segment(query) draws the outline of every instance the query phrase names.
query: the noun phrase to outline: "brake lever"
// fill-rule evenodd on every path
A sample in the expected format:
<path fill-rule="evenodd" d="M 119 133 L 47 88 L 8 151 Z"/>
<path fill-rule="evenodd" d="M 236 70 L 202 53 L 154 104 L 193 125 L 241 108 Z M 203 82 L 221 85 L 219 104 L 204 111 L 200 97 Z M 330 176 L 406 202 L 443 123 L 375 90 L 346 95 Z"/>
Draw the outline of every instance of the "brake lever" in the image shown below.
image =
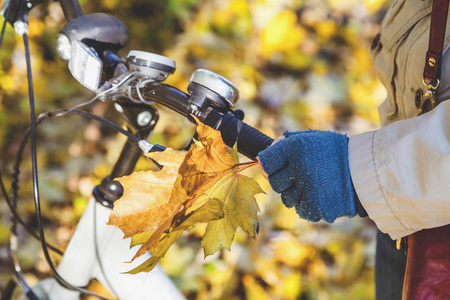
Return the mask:
<path fill-rule="evenodd" d="M 167 148 L 165 147 L 157 144 L 153 144 L 149 142 L 146 140 L 140 140 L 138 143 L 139 148 L 145 153 L 143 154 L 148 154 L 152 152 L 161 152 L 165 150 Z"/>
<path fill-rule="evenodd" d="M 142 140 L 138 142 L 138 144 L 141 150 L 146 154 L 148 154 L 154 152 L 161 152 L 165 150 L 167 148 L 165 147 L 157 144 L 153 144 L 145 140 Z M 153 163 L 157 166 L 160 171 L 164 166 L 162 165 L 157 161 L 153 158 L 147 155 L 146 155 L 152 162 Z"/>

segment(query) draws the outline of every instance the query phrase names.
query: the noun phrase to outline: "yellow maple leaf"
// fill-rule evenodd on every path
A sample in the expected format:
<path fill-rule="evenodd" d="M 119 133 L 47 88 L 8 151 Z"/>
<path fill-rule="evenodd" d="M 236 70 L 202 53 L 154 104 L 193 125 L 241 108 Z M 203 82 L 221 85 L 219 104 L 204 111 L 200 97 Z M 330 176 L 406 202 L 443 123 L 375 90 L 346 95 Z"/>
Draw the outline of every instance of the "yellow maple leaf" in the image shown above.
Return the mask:
<path fill-rule="evenodd" d="M 257 182 L 250 178 L 240 174 L 241 170 L 257 164 L 254 162 L 239 164 L 236 149 L 230 154 L 221 137 L 219 132 L 199 122 L 198 131 L 199 141 L 193 144 L 187 153 L 168 149 L 163 152 L 149 155 L 163 165 L 162 170 L 136 173 L 119 179 L 124 187 L 124 195 L 116 202 L 108 224 L 115 225 L 124 231 L 126 237 L 132 237 L 132 245 L 141 245 L 133 259 L 149 251 L 153 256 L 129 273 L 147 272 L 153 269 L 157 262 L 161 259 L 183 231 L 188 230 L 200 223 L 209 223 L 202 244 L 205 248 L 205 255 L 209 255 L 222 248 L 230 248 L 237 227 L 241 227 L 251 236 L 256 236 L 257 224 L 256 215 L 259 209 L 253 194 L 263 192 Z"/>
<path fill-rule="evenodd" d="M 224 207 L 224 217 L 220 219 L 209 222 L 202 240 L 202 244 L 205 256 L 212 255 L 218 250 L 222 248 L 230 249 L 237 227 L 241 227 L 245 231 L 252 237 L 256 236 L 258 224 L 256 216 L 259 208 L 254 195 L 259 193 L 263 193 L 263 191 L 257 182 L 245 175 L 241 175 L 239 169 L 235 168 L 217 182 L 207 193 L 209 198 L 220 199 Z"/>
<path fill-rule="evenodd" d="M 164 235 L 159 243 L 158 249 L 154 249 L 149 252 L 153 255 L 140 265 L 133 269 L 126 273 L 135 274 L 141 272 L 148 272 L 152 270 L 169 249 L 175 241 L 179 238 L 183 231 L 175 231 Z"/>

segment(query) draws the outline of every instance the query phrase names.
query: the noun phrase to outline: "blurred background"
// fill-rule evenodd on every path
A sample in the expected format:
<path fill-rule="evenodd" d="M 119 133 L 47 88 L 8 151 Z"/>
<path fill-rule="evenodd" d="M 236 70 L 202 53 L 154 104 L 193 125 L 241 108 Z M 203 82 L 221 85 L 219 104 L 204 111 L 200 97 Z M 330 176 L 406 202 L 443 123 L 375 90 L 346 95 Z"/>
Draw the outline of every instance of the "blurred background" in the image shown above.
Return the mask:
<path fill-rule="evenodd" d="M 130 37 L 121 54 L 125 57 L 129 50 L 143 50 L 168 56 L 177 62 L 177 71 L 166 81 L 185 91 L 190 76 L 195 69 L 204 68 L 223 75 L 238 87 L 241 96 L 237 107 L 246 113 L 245 121 L 273 138 L 288 130 L 318 129 L 338 131 L 352 135 L 378 128 L 377 107 L 386 95 L 373 73 L 369 48 L 389 5 L 388 0 L 97 0 L 80 1 L 85 13 L 106 12 L 116 16 L 127 25 Z M 225 250 L 205 259 L 200 244 L 203 226 L 183 235 L 160 263 L 189 299 L 374 299 L 374 276 L 375 228 L 370 220 L 357 218 L 338 220 L 334 224 L 312 223 L 299 219 L 293 210 L 285 208 L 255 167 L 250 173 L 261 185 L 268 194 L 258 196 L 260 232 L 255 240 L 238 230 L 231 252 Z M 95 123 L 79 117 L 64 117 L 46 122 L 38 131 L 38 156 L 42 204 L 48 241 L 64 249 L 83 211 L 93 188 L 110 170 L 124 142 L 123 138 Z M 57 2 L 49 1 L 31 10 L 29 33 L 32 53 L 34 83 L 38 114 L 60 108 L 68 108 L 92 98 L 94 94 L 84 88 L 72 78 L 65 63 L 60 60 L 55 51 L 55 37 L 64 24 L 63 14 Z M 29 121 L 25 59 L 22 39 L 8 26 L 0 57 L 0 166 L 6 185 L 10 186 L 14 157 Z M 196 130 L 189 122 L 169 111 L 160 108 L 160 120 L 151 141 L 178 149 L 183 147 Z M 20 261 L 30 284 L 49 276 L 49 270 L 38 244 L 20 228 Z M 27 149 L 21 169 L 18 212 L 32 226 L 36 225 L 31 189 L 29 149 Z M 9 212 L 3 197 L 0 203 L 0 289 L 5 286 L 12 273 L 6 250 L 9 239 Z M 110 103 L 97 103 L 86 108 L 121 124 Z M 146 159 L 137 164 L 140 170 L 151 167 Z"/>

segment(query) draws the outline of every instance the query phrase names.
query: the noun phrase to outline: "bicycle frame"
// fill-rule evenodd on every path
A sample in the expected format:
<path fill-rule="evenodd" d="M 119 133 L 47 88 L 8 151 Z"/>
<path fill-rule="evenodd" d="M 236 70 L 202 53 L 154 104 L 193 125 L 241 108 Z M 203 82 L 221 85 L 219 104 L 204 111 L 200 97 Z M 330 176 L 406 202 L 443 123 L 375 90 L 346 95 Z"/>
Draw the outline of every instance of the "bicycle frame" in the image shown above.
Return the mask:
<path fill-rule="evenodd" d="M 74 286 L 85 287 L 94 277 L 118 299 L 184 299 L 183 295 L 159 266 L 150 273 L 144 273 L 133 275 L 123 273 L 139 265 L 139 264 L 149 258 L 150 254 L 144 255 L 131 263 L 127 263 L 134 255 L 138 248 L 130 249 L 130 239 L 123 239 L 123 233 L 115 227 L 106 225 L 114 202 L 122 195 L 122 187 L 114 179 L 131 173 L 142 152 L 135 142 L 128 140 L 125 144 L 121 153 L 110 175 L 103 180 L 101 185 L 96 186 L 62 259 L 57 268 L 58 273 L 68 282 Z M 158 114 L 155 108 L 148 105 L 137 105 L 131 102 L 124 97 L 119 97 L 116 101 L 120 106 L 120 112 L 135 135 L 142 139 L 148 139 L 158 120 Z M 79 299 L 79 292 L 73 291 L 61 286 L 55 279 L 51 278 L 42 281 L 32 289 L 40 298 L 49 299 Z M 67 21 L 72 21 L 84 15 L 78 0 L 61 0 L 60 3 Z M 139 121 L 139 115 L 146 112 L 146 122 Z"/>
<path fill-rule="evenodd" d="M 123 233 L 115 227 L 106 225 L 110 214 L 111 210 L 97 202 L 92 196 L 83 215 L 58 267 L 58 272 L 70 283 L 77 286 L 86 286 L 92 278 L 95 278 L 115 296 L 119 299 L 185 299 L 182 294 L 159 266 L 149 273 L 141 273 L 133 275 L 123 273 L 138 265 L 149 258 L 149 253 L 128 264 L 124 262 L 132 257 L 138 248 L 129 249 L 130 239 L 122 239 Z M 34 288 L 37 293 L 46 295 L 50 299 L 79 299 L 79 293 L 66 289 L 52 279 L 47 279 Z"/>
<path fill-rule="evenodd" d="M 77 0 L 60 0 L 65 17 L 70 23 L 60 31 L 74 39 L 71 43 L 95 59 L 101 59 L 107 64 L 103 69 L 106 81 L 102 86 L 84 81 L 82 76 L 77 77 L 72 73 L 77 80 L 86 87 L 97 92 L 97 98 L 114 102 L 116 109 L 122 116 L 135 136 L 128 136 L 139 140 L 127 141 L 110 175 L 103 179 L 101 184 L 97 186 L 57 269 L 57 273 L 73 287 L 82 287 L 87 285 L 92 278 L 96 278 L 118 299 L 184 299 L 183 295 L 160 268 L 148 273 L 133 275 L 121 273 L 133 268 L 149 257 L 143 257 L 130 264 L 122 263 L 130 260 L 136 250 L 129 250 L 130 239 L 123 240 L 121 231 L 111 226 L 106 225 L 114 202 L 120 198 L 123 192 L 121 185 L 114 179 L 131 173 L 143 151 L 149 151 L 155 146 L 146 142 L 158 120 L 158 114 L 151 102 L 159 103 L 185 117 L 195 124 L 193 115 L 206 124 L 221 131 L 224 142 L 231 147 L 236 143 L 239 152 L 253 159 L 274 140 L 241 121 L 244 114 L 231 110 L 240 96 L 236 87 L 226 79 L 212 72 L 200 69 L 195 71 L 191 77 L 186 93 L 174 87 L 160 83 L 175 70 L 175 63 L 170 59 L 140 51 L 133 51 L 128 56 L 128 63 L 115 52 L 127 38 L 126 28 L 117 18 L 103 14 L 84 15 Z M 78 299 L 79 293 L 60 286 L 56 280 L 49 279 L 40 283 L 33 289 L 42 297 L 53 299 Z M 82 35 L 90 35 L 89 25 L 106 30 L 105 37 L 100 29 L 93 34 L 94 43 L 98 37 L 100 53 L 90 53 L 90 48 L 79 41 L 90 38 Z M 119 31 L 118 37 L 114 36 L 114 31 L 109 28 L 109 24 Z M 149 144 L 141 148 L 141 142 Z M 69 70 L 72 62 L 69 57 Z M 75 31 L 80 28 L 80 33 Z"/>

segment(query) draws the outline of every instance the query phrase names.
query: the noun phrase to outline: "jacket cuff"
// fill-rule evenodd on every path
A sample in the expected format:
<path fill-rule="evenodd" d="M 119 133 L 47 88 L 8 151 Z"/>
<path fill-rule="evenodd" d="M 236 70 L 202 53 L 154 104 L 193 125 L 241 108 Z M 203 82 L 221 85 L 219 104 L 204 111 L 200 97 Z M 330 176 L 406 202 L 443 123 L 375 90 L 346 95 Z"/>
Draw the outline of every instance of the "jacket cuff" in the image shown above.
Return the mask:
<path fill-rule="evenodd" d="M 383 187 L 379 180 L 377 172 L 379 163 L 376 157 L 376 147 L 377 131 L 372 131 L 350 137 L 349 144 L 349 154 L 350 172 L 352 177 L 352 181 L 357 195 L 362 205 L 367 212 L 368 216 L 373 220 L 381 231 L 389 234 L 392 239 L 396 239 L 411 234 L 413 230 L 406 228 L 401 222 L 394 211 L 392 209 L 388 199 L 384 194 Z"/>

